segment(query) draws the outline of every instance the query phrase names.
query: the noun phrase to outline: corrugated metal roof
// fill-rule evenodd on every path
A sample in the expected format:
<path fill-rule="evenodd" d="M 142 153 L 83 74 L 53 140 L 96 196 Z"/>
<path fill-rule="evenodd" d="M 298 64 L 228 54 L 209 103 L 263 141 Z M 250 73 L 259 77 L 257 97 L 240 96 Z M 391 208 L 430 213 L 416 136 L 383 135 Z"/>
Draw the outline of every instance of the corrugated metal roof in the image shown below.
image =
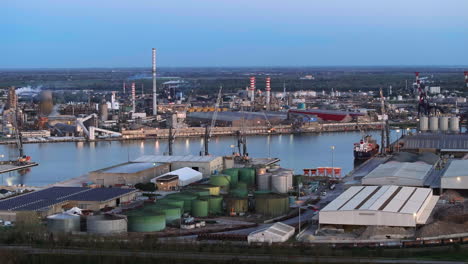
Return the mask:
<path fill-rule="evenodd" d="M 218 156 L 205 156 L 185 155 L 175 156 L 155 155 L 144 155 L 132 161 L 132 162 L 155 163 L 153 162 L 160 163 L 185 162 L 210 162 L 220 157 Z"/>
<path fill-rule="evenodd" d="M 126 163 L 122 164 L 112 167 L 101 170 L 102 173 L 135 173 L 149 169 L 153 168 L 162 164 L 163 163 L 143 163 L 137 162 L 139 163 Z"/>
<path fill-rule="evenodd" d="M 402 140 L 404 144 L 402 149 L 418 149 L 422 148 L 445 149 L 450 149 L 454 150 L 459 149 L 468 149 L 468 135 L 464 134 L 417 134 L 419 135 L 405 136 Z"/>
<path fill-rule="evenodd" d="M 407 178 L 407 179 L 424 180 L 427 176 L 432 167 L 433 166 L 422 162 L 409 163 L 411 162 L 398 162 L 392 161 L 380 165 L 363 178 L 365 179 L 374 178 L 392 177 Z"/>
<path fill-rule="evenodd" d="M 442 177 L 464 177 L 468 176 L 468 160 L 452 160 L 449 164 L 447 169 L 445 172 Z"/>
<path fill-rule="evenodd" d="M 322 211 L 346 211 L 355 210 L 382 211 L 399 213 L 412 214 L 417 213 L 422 207 L 425 201 L 430 197 L 432 193 L 431 189 L 427 188 L 388 186 L 379 187 L 375 186 L 368 186 L 364 187 L 360 186 L 351 187 L 326 206 Z M 359 207 L 360 203 L 363 205 Z"/>

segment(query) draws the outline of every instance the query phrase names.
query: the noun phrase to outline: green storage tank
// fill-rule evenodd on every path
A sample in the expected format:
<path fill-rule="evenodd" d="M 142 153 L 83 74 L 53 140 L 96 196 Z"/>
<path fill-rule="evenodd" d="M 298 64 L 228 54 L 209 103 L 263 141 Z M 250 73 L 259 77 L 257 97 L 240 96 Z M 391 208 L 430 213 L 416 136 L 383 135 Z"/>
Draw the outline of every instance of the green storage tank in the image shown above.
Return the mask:
<path fill-rule="evenodd" d="M 168 197 L 169 195 L 169 198 L 178 200 L 184 202 L 184 212 L 190 212 L 191 210 L 191 204 L 192 200 L 194 200 L 198 198 L 198 196 L 192 193 L 182 192 L 184 193 L 178 193 L 172 194 L 165 196 Z"/>
<path fill-rule="evenodd" d="M 248 211 L 248 199 L 246 198 L 242 198 L 229 196 L 231 197 L 225 197 L 227 213 L 229 216 L 231 212 L 240 213 L 244 213 Z"/>
<path fill-rule="evenodd" d="M 243 182 L 247 184 L 248 186 L 252 186 L 255 185 L 255 169 L 253 168 L 240 168 L 239 171 L 239 182 Z"/>
<path fill-rule="evenodd" d="M 211 175 L 210 180 L 210 184 L 215 186 L 219 186 L 224 191 L 228 191 L 230 186 L 231 178 L 229 175 L 219 174 L 217 175 Z"/>
<path fill-rule="evenodd" d="M 218 215 L 222 213 L 222 209 L 223 197 L 221 196 L 210 196 L 208 199 L 209 214 L 212 215 Z"/>
<path fill-rule="evenodd" d="M 181 208 L 169 205 L 159 205 L 155 205 L 145 206 L 143 210 L 151 212 L 161 213 L 165 213 L 166 225 L 175 221 L 179 221 L 182 213 L 181 212 Z"/>
<path fill-rule="evenodd" d="M 247 188 L 238 187 L 234 189 L 233 188 L 230 192 L 230 195 L 234 197 L 246 197 L 248 196 L 248 192 Z"/>
<path fill-rule="evenodd" d="M 209 212 L 208 205 L 209 207 L 209 204 L 208 200 L 193 200 L 192 203 L 192 215 L 195 217 L 207 217 Z"/>
<path fill-rule="evenodd" d="M 210 194 L 210 193 L 209 189 L 203 188 L 193 188 L 195 189 L 191 189 L 187 190 L 187 191 L 200 197 L 201 196 L 209 196 Z"/>
<path fill-rule="evenodd" d="M 182 210 L 180 211 L 182 211 L 184 207 L 184 201 L 178 200 L 174 198 L 175 199 L 169 198 L 164 198 L 159 200 L 158 201 L 157 199 L 156 204 L 161 204 L 173 206 L 178 207 Z"/>
<path fill-rule="evenodd" d="M 231 184 L 230 183 L 231 187 L 232 187 L 236 186 L 239 180 L 239 169 L 237 168 L 230 168 L 222 171 L 222 174 L 225 174 L 230 176 Z"/>
<path fill-rule="evenodd" d="M 166 216 L 162 213 L 149 212 L 147 211 L 140 210 L 136 211 L 131 211 L 126 213 L 128 221 L 128 231 L 133 232 L 150 232 L 161 231 L 165 229 L 166 225 Z"/>
<path fill-rule="evenodd" d="M 289 211 L 289 198 L 287 195 L 273 194 L 256 194 L 255 197 L 255 209 L 256 213 L 271 217 L 275 217 L 287 214 Z"/>

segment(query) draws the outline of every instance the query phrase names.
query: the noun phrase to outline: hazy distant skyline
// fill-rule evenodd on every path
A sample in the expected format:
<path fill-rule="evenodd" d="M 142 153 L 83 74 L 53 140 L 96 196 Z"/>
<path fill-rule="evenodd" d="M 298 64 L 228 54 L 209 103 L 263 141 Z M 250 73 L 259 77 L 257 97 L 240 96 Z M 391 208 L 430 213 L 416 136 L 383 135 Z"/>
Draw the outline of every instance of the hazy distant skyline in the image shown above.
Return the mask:
<path fill-rule="evenodd" d="M 364 0 L 293 0 L 289 1 L 261 0 L 184 0 L 168 1 L 146 0 L 131 1 L 125 0 L 86 0 L 74 1 L 52 0 L 7 0 L 1 2 L 0 31 L 2 38 L 0 42 L 0 68 L 65 68 L 88 67 L 149 67 L 151 63 L 151 47 L 158 48 L 158 66 L 168 67 L 187 66 L 356 66 L 379 65 L 468 65 L 468 0 L 462 0 L 400 0 L 386 1 Z"/>

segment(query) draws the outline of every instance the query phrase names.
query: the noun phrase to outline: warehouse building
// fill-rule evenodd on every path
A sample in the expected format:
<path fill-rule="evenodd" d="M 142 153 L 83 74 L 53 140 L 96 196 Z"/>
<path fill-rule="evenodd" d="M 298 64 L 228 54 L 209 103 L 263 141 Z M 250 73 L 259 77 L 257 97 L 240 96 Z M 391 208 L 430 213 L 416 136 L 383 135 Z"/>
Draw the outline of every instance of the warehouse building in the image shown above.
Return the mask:
<path fill-rule="evenodd" d="M 17 213 L 26 212 L 34 212 L 43 217 L 62 212 L 66 209 L 76 207 L 83 209 L 96 211 L 106 207 L 116 207 L 123 203 L 129 202 L 135 199 L 137 190 L 128 188 L 96 188 L 74 187 L 53 187 L 45 189 L 31 192 L 0 201 L 0 219 L 4 221 L 16 221 Z"/>
<path fill-rule="evenodd" d="M 223 127 L 227 126 L 230 127 L 255 126 L 259 126 L 276 125 L 280 124 L 287 119 L 287 114 L 282 112 L 245 112 L 241 111 L 239 112 L 218 112 L 216 119 L 216 126 Z M 187 115 L 188 120 L 193 124 L 210 123 L 213 118 L 213 112 L 192 112 Z"/>
<path fill-rule="evenodd" d="M 428 153 L 416 154 L 404 152 L 400 152 L 391 157 L 383 163 L 379 165 L 363 177 L 361 181 L 362 185 L 391 185 L 406 186 L 423 187 L 430 186 L 429 182 L 432 179 L 428 179 L 432 172 L 435 164 L 439 161 L 439 157 L 432 153 Z"/>
<path fill-rule="evenodd" d="M 166 164 L 170 165 L 170 170 L 175 170 L 183 168 L 188 167 L 194 170 L 202 173 L 203 177 L 208 177 L 212 174 L 215 174 L 220 171 L 224 169 L 223 160 L 222 156 L 195 156 L 193 155 L 177 156 L 151 155 L 146 155 L 140 157 L 133 161 L 135 163 L 157 163 Z M 168 169 L 165 173 L 170 171 Z"/>
<path fill-rule="evenodd" d="M 393 186 L 352 186 L 321 210 L 319 214 L 319 225 L 337 225 L 366 226 L 370 225 L 377 226 L 412 227 L 426 223 L 439 197 L 432 194 L 432 190 L 428 188 L 405 187 Z"/>
<path fill-rule="evenodd" d="M 102 169 L 96 171 L 90 172 L 88 178 L 95 183 L 101 186 L 113 186 L 134 185 L 138 183 L 146 183 L 156 176 L 161 175 L 170 171 L 170 165 L 165 163 L 151 162 L 129 162 L 127 163 L 119 164 L 114 166 Z"/>
<path fill-rule="evenodd" d="M 295 228 L 286 224 L 278 222 L 267 228 L 258 230 L 253 232 L 248 235 L 248 243 L 270 243 L 268 244 L 276 243 L 285 242 L 293 236 L 295 232 Z"/>
<path fill-rule="evenodd" d="M 441 177 L 441 189 L 468 189 L 468 160 L 453 160 L 447 165 L 448 167 Z"/>
<path fill-rule="evenodd" d="M 467 153 L 468 153 L 468 134 L 457 134 L 435 133 L 427 133 L 429 134 L 424 134 L 408 135 L 402 138 L 400 141 L 403 145 L 401 149 L 406 151 L 415 152 L 424 152 L 443 153 L 447 153 L 455 155 L 460 157 Z"/>

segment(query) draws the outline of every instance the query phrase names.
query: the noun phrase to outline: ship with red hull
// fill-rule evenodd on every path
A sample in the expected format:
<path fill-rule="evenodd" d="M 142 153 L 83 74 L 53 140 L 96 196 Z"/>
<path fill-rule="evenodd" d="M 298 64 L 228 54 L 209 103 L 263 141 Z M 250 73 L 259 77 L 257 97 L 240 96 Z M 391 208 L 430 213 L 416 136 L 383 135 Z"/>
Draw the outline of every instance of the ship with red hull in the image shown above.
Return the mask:
<path fill-rule="evenodd" d="M 363 138 L 359 143 L 354 143 L 354 159 L 357 160 L 366 160 L 371 158 L 377 154 L 378 154 L 379 150 L 379 145 L 375 142 L 377 141 L 371 137 L 373 136 L 368 135 Z"/>

